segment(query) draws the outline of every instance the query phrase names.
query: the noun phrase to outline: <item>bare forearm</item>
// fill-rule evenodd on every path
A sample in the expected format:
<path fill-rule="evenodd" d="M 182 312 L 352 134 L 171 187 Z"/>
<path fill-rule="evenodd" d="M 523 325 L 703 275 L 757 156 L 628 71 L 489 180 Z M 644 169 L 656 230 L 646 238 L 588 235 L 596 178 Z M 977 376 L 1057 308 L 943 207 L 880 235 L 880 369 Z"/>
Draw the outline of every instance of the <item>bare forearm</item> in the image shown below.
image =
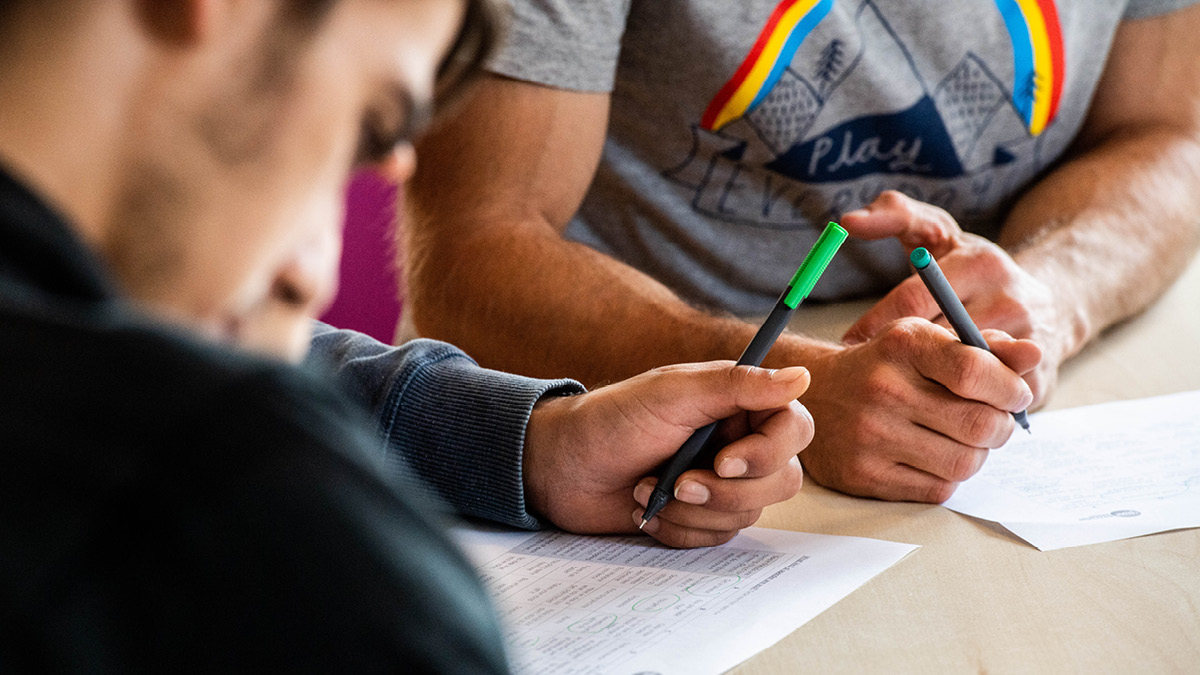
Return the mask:
<path fill-rule="evenodd" d="M 1046 177 L 1014 206 L 999 240 L 1022 266 L 1056 291 L 1066 321 L 1062 359 L 1071 355 L 1107 327 L 1144 309 L 1180 274 L 1200 242 L 1200 142 L 1183 131 L 1169 128 L 1147 128 L 1131 134 L 1113 135 Z"/>
<path fill-rule="evenodd" d="M 591 386 L 623 379 L 657 366 L 674 363 L 736 358 L 758 327 L 742 320 L 717 316 L 691 307 L 658 281 L 612 258 L 549 232 L 543 236 L 518 227 L 489 229 L 464 240 L 450 242 L 443 239 L 410 255 L 409 282 L 414 321 L 421 334 L 450 341 L 464 349 L 484 365 L 531 375 L 542 373 L 573 377 Z M 788 346 L 772 354 L 775 366 L 799 365 L 808 348 L 820 349 L 814 342 L 790 334 L 782 342 Z M 448 270 L 435 261 L 458 261 Z"/>

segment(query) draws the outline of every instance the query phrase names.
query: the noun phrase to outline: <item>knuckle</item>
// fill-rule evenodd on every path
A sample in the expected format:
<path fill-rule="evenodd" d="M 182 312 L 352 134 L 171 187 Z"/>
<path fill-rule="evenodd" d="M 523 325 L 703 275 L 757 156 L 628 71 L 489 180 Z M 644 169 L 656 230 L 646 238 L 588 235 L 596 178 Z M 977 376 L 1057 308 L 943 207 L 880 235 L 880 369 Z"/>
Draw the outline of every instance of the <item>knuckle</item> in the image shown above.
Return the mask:
<path fill-rule="evenodd" d="M 863 378 L 861 394 L 864 402 L 868 404 L 881 404 L 888 405 L 902 398 L 902 383 L 894 374 L 890 368 L 875 366 Z"/>
<path fill-rule="evenodd" d="M 1008 270 L 1003 259 L 1004 255 L 996 246 L 989 245 L 976 248 L 968 255 L 971 268 L 977 273 L 993 279 L 1009 277 Z"/>
<path fill-rule="evenodd" d="M 979 465 L 976 451 L 964 449 L 954 453 L 949 466 L 947 475 L 943 477 L 950 481 L 957 482 L 965 481 L 975 474 Z"/>
<path fill-rule="evenodd" d="M 1004 421 L 1005 414 L 986 405 L 972 405 L 967 408 L 962 421 L 962 427 L 963 440 L 966 444 L 979 448 L 988 447 L 1001 434 Z"/>
<path fill-rule="evenodd" d="M 948 500 L 953 494 L 957 487 L 957 483 L 941 480 L 935 480 L 925 489 L 923 497 L 920 501 L 930 503 L 941 504 Z"/>
<path fill-rule="evenodd" d="M 750 383 L 756 370 L 748 366 L 735 365 L 732 367 L 728 367 L 724 369 L 728 381 L 727 384 L 730 391 L 740 391 L 746 388 L 746 385 Z"/>
<path fill-rule="evenodd" d="M 986 351 L 970 348 L 972 349 L 956 349 L 958 356 L 953 375 L 955 386 L 951 388 L 963 396 L 974 399 L 982 392 L 991 373 L 992 365 Z"/>
<path fill-rule="evenodd" d="M 904 194 L 894 189 L 884 190 L 880 195 L 878 199 L 881 206 L 890 210 L 892 209 L 899 210 L 907 217 L 911 217 L 912 211 L 910 202 Z"/>
<path fill-rule="evenodd" d="M 930 204 L 931 213 L 931 217 L 940 227 L 942 234 L 950 234 L 961 231 L 961 226 L 953 216 L 943 208 L 935 205 Z"/>
<path fill-rule="evenodd" d="M 881 340 L 885 349 L 892 354 L 903 355 L 911 353 L 922 337 L 928 330 L 930 324 L 924 319 L 910 316 L 897 319 L 889 324 L 881 334 Z"/>

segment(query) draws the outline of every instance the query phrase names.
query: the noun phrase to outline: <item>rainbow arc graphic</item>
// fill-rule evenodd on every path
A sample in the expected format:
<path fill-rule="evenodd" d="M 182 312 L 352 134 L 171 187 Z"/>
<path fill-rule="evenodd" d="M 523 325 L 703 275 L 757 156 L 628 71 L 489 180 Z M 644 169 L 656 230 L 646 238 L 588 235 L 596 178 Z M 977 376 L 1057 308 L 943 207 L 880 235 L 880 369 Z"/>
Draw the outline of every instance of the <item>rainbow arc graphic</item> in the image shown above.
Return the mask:
<path fill-rule="evenodd" d="M 709 104 L 701 119 L 700 126 L 708 131 L 715 131 L 753 111 L 772 90 L 792 60 L 797 50 L 811 31 L 828 13 L 833 5 L 833 0 L 783 0 L 774 10 L 749 53 L 735 73 Z"/>
<path fill-rule="evenodd" d="M 995 0 L 1011 40 L 1014 64 L 1013 104 L 1032 136 L 1039 136 L 1054 120 L 1058 111 L 1064 81 L 1064 54 L 1061 28 L 1054 0 Z M 716 131 L 751 112 L 769 95 L 809 34 L 831 10 L 834 0 L 784 0 L 777 5 L 747 56 L 733 75 L 710 102 L 702 116 L 700 126 L 708 131 Z"/>
<path fill-rule="evenodd" d="M 995 0 L 1006 25 L 1012 44 L 1014 67 L 1013 102 L 1031 134 L 1037 137 L 1053 122 L 1058 112 L 1064 81 L 1064 54 L 1062 32 L 1054 0 Z"/>

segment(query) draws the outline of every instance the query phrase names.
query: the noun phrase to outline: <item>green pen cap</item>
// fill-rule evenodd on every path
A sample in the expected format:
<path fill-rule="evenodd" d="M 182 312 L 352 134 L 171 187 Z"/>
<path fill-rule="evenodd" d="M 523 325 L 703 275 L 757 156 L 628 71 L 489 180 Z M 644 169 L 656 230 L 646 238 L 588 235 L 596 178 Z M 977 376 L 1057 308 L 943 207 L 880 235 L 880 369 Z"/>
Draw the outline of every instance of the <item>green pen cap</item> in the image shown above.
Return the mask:
<path fill-rule="evenodd" d="M 784 297 L 784 303 L 790 308 L 794 309 L 809 295 L 818 280 L 848 235 L 847 231 L 835 222 L 829 222 L 826 228 L 807 255 L 789 284 L 789 290 Z"/>
<path fill-rule="evenodd" d="M 910 255 L 910 262 L 918 270 L 926 268 L 930 264 L 932 257 L 928 251 L 922 247 L 917 247 Z"/>

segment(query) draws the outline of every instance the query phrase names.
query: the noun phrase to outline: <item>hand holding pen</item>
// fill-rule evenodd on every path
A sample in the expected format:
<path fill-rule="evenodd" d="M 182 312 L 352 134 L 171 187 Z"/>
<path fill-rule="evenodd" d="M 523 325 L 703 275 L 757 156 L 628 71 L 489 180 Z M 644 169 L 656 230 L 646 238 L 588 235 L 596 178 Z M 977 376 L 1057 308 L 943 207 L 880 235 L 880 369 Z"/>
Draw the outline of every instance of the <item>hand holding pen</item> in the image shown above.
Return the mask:
<path fill-rule="evenodd" d="M 793 312 L 809 294 L 847 236 L 846 231 L 831 221 L 816 242 L 781 295 L 772 311 L 738 360 L 737 365 L 759 366 L 786 326 Z M 702 466 L 713 454 L 709 444 L 718 422 L 712 422 L 696 431 L 670 460 L 663 466 L 642 518 L 640 530 L 675 496 L 676 482 L 685 471 Z"/>
<path fill-rule="evenodd" d="M 910 261 L 949 323 L 954 329 L 963 343 L 990 352 L 988 344 L 945 277 L 931 254 L 923 246 L 914 250 L 910 256 Z M 1011 413 L 1015 420 L 1027 433 L 1032 433 L 1025 410 Z"/>

